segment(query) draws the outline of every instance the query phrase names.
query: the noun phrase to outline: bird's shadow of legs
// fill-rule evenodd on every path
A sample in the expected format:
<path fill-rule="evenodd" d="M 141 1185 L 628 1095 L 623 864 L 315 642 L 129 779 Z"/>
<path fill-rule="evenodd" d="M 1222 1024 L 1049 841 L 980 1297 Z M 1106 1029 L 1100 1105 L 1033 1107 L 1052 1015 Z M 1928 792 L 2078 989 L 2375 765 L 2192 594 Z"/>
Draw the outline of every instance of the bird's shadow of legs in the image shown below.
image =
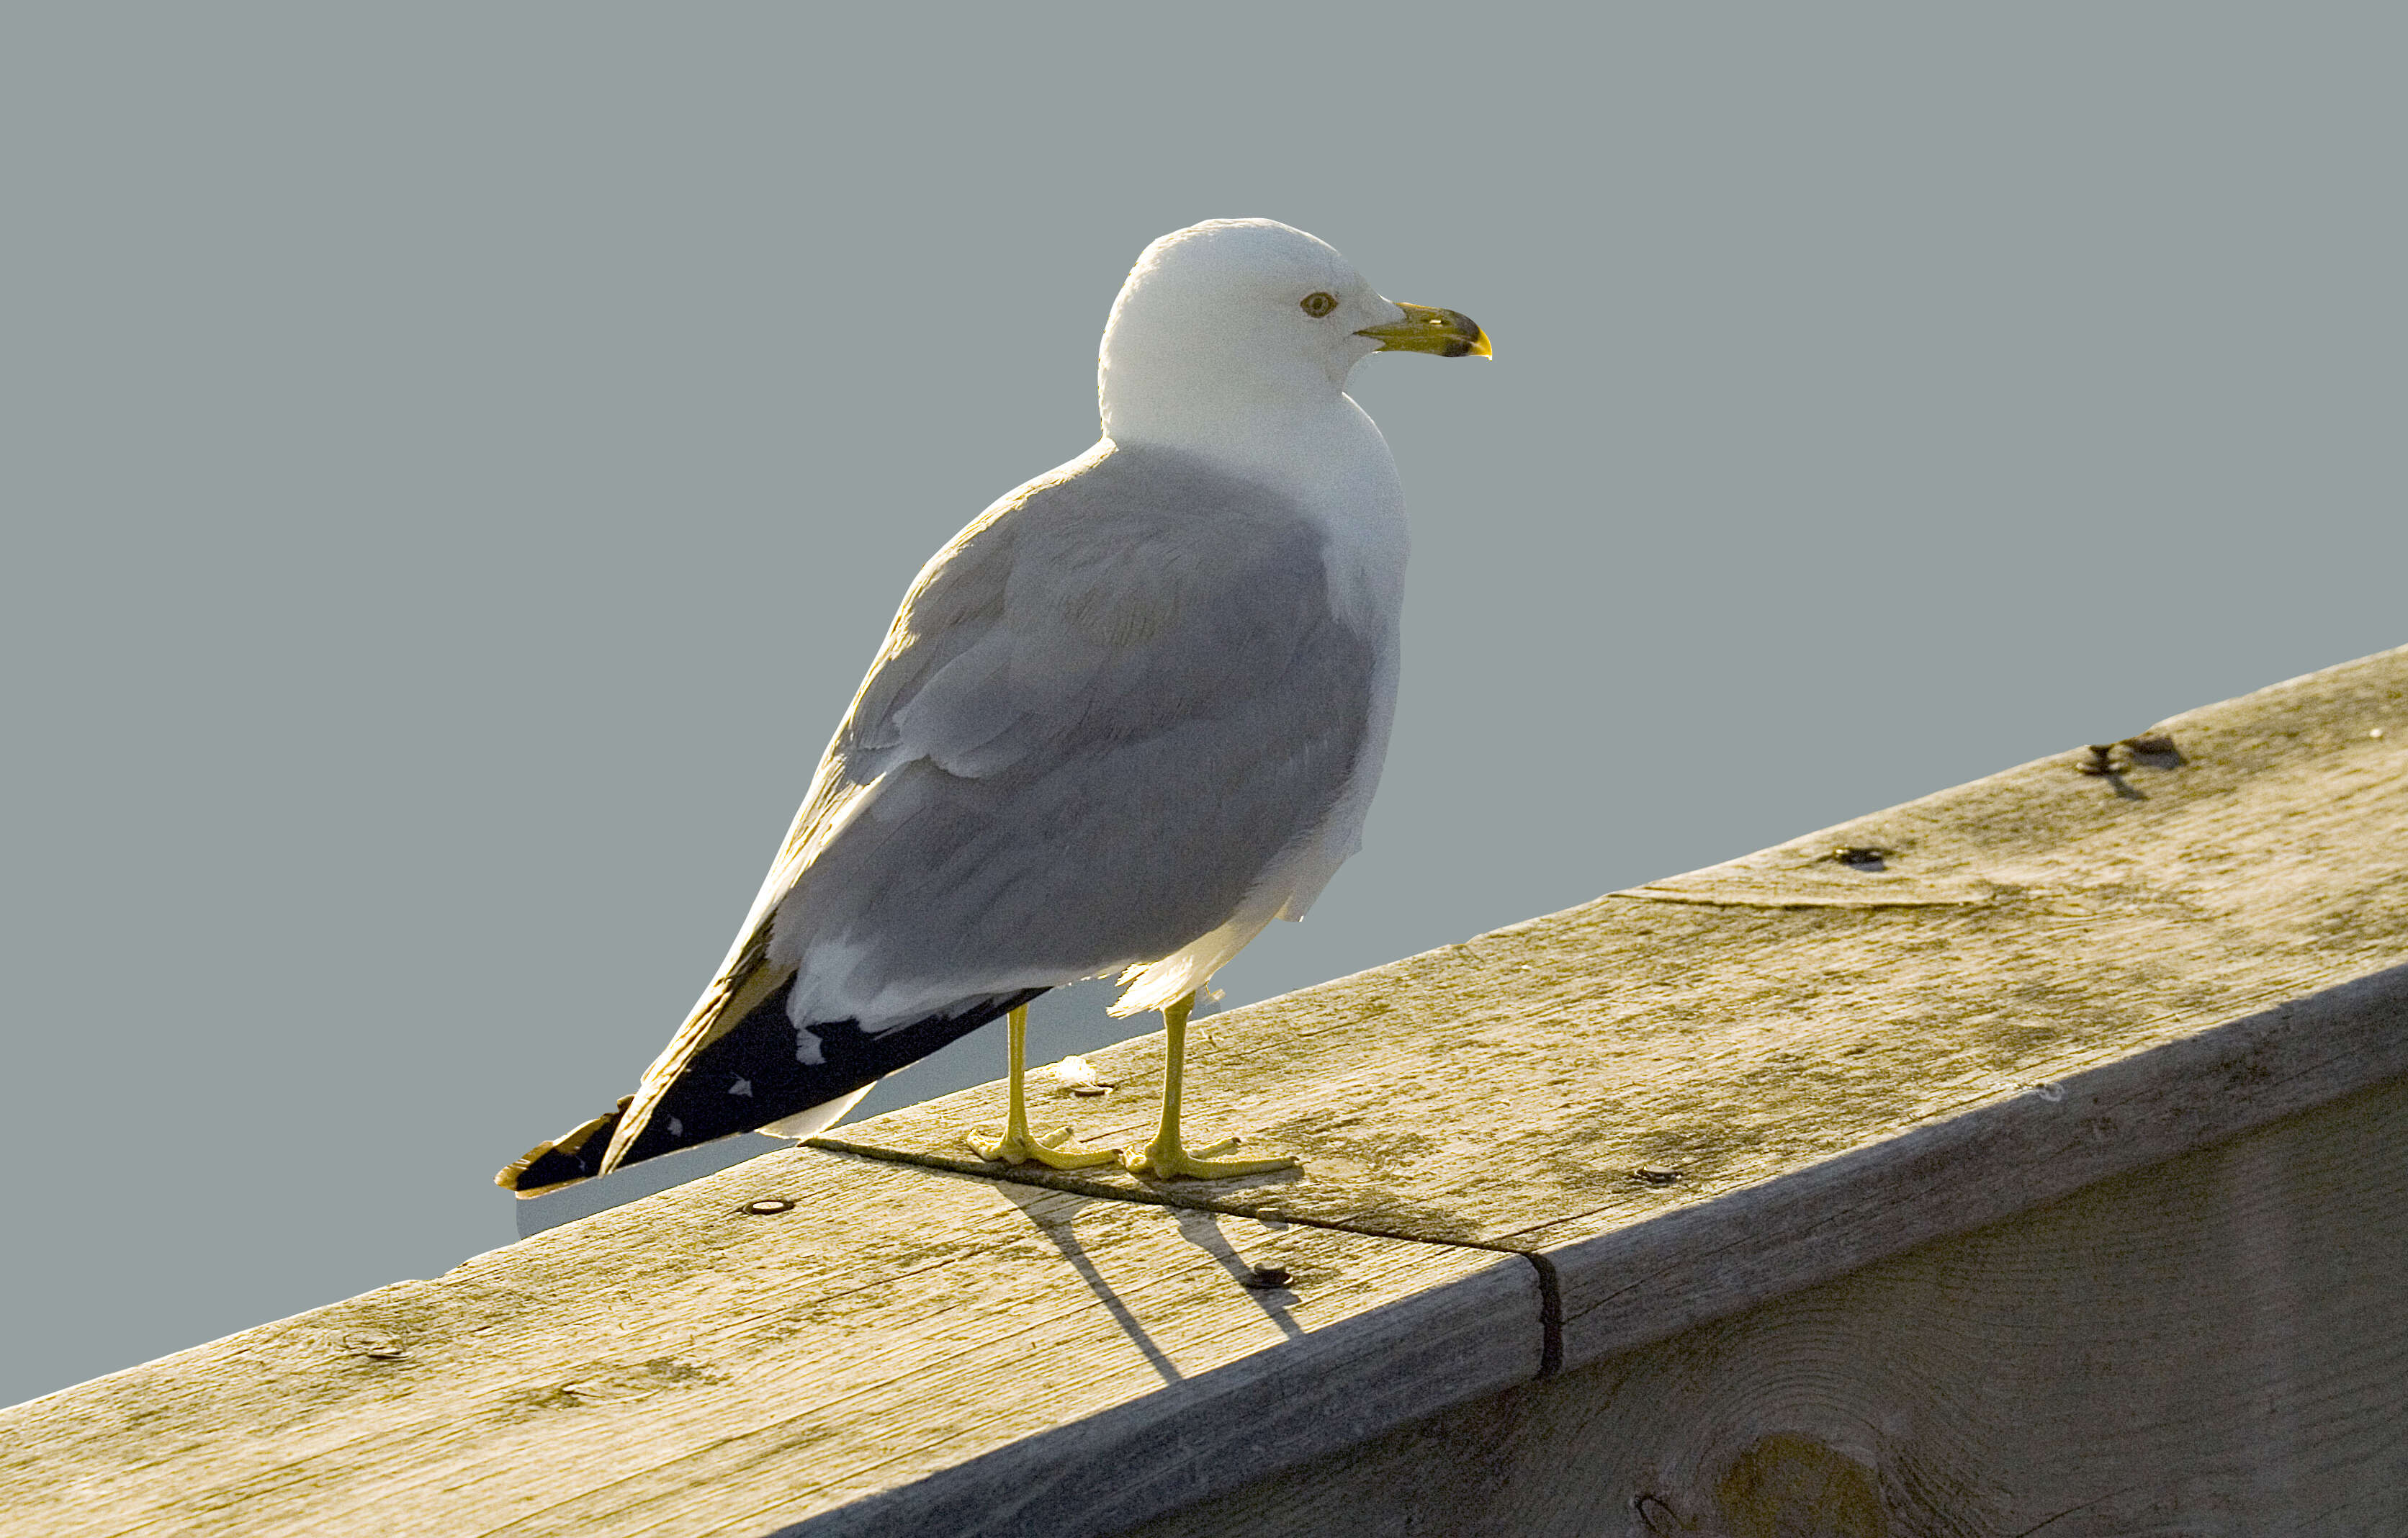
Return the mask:
<path fill-rule="evenodd" d="M 1212 1258 L 1288 1339 L 1301 1339 L 1305 1332 L 1288 1312 L 1297 1296 L 1283 1285 L 1267 1285 L 1268 1274 L 1242 1258 L 1221 1227 L 1225 1215 L 1195 1208 L 1172 1208 L 1181 1235 Z M 1240 1222 L 1262 1223 L 1261 1219 L 1240 1218 Z"/>
<path fill-rule="evenodd" d="M 996 1182 L 993 1187 L 1021 1211 L 1035 1230 L 1053 1243 L 1098 1300 L 1111 1318 L 1167 1384 L 1181 1382 L 1183 1376 L 1169 1357 L 1143 1328 L 1133 1312 L 1104 1277 L 1075 1234 L 1074 1223 L 1080 1210 L 1095 1202 L 1093 1199 L 1048 1188 Z"/>
<path fill-rule="evenodd" d="M 1032 1228 L 1053 1244 L 1166 1384 L 1183 1381 L 1184 1375 L 1100 1271 L 1076 1233 L 1077 1219 L 1088 1206 L 1172 1213 L 1180 1236 L 1204 1253 L 1229 1277 L 1234 1287 L 1254 1302 L 1289 1339 L 1300 1339 L 1306 1331 L 1288 1314 L 1296 1296 L 1283 1286 L 1265 1287 L 1255 1268 L 1244 1259 L 1221 1228 L 1225 1215 L 1191 1208 L 1168 1208 L 1094 1198 L 1053 1188 L 997 1181 L 993 1186 L 1026 1216 Z"/>

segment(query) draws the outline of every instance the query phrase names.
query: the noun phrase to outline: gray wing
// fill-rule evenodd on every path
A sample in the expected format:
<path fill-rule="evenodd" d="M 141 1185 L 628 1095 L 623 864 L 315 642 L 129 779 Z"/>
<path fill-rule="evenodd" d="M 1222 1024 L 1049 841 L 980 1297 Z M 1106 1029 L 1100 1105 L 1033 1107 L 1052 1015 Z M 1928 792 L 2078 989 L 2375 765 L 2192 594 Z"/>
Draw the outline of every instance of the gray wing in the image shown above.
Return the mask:
<path fill-rule="evenodd" d="M 1368 731 L 1377 648 L 1332 612 L 1319 529 L 1274 492 L 1162 451 L 1117 449 L 1079 462 L 983 514 L 927 564 L 910 590 L 827 753 L 736 946 L 613 1129 L 607 1167 L 615 1167 L 681 1072 L 760 1002 L 794 982 L 801 1022 L 857 1017 L 842 1000 L 813 1013 L 813 951 L 843 953 L 853 990 L 916 984 L 972 996 L 1000 971 L 1068 981 L 1164 956 L 1225 923 L 1281 854 L 1319 828 L 1349 783 Z"/>
<path fill-rule="evenodd" d="M 1348 783 L 1368 730 L 1377 648 L 1332 612 L 1320 529 L 1277 493 L 1162 451 L 1119 449 L 1032 490 L 965 531 L 923 571 L 836 740 L 787 849 L 797 857 L 777 902 L 775 956 L 806 960 L 814 943 L 857 946 L 889 979 L 981 978 L 1001 967 L 1051 969 L 1066 981 L 1169 954 L 1225 922 L 1280 854 L 1318 828 Z"/>

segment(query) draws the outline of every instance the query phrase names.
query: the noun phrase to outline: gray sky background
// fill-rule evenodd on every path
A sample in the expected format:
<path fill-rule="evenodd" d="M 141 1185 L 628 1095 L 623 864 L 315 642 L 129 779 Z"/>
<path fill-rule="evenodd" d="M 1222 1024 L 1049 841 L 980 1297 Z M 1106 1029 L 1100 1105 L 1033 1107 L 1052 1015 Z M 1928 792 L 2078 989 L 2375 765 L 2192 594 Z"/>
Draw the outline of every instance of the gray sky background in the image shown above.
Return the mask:
<path fill-rule="evenodd" d="M 1391 295 L 1467 310 L 1498 339 L 1494 367 L 1378 357 L 1355 380 L 1401 463 L 1416 522 L 1402 710 L 1368 843 L 1303 926 L 1279 926 L 1222 976 L 1228 1004 L 1268 996 L 1722 857 L 2408 639 L 2408 475 L 2401 450 L 2407 11 L 2306 5 L 1361 7 L 876 7 L 12 5 L 0 23 L 0 660 L 7 694 L 0 1402 L 455 1262 L 514 1235 L 494 1168 L 629 1089 L 719 958 L 902 588 L 925 555 L 996 495 L 1093 441 L 1093 356 L 1111 295 L 1148 238 L 1206 216 L 1271 215 L 1326 237 Z M 984 1033 L 881 1091 L 893 1105 L 999 1072 L 1001 1043 Z M 1040 1059 L 1096 1041 L 1094 1000 L 1039 1015 Z"/>

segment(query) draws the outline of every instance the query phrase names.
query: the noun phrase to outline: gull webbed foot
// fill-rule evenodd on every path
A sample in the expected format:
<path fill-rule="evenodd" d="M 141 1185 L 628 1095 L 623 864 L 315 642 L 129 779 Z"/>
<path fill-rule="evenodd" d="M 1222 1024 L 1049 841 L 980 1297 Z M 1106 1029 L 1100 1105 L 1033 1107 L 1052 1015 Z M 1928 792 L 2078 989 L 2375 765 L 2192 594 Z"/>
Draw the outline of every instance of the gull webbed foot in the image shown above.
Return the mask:
<path fill-rule="evenodd" d="M 1162 1117 L 1155 1138 L 1143 1148 L 1127 1150 L 1119 1157 L 1123 1168 L 1132 1174 L 1151 1178 L 1220 1179 L 1298 1168 L 1297 1159 L 1283 1157 L 1223 1160 L 1212 1157 L 1238 1146 L 1240 1140 L 1232 1137 L 1196 1152 L 1186 1150 L 1181 1134 L 1180 1113 L 1185 1028 L 1196 998 L 1192 992 L 1163 1010 L 1167 1031 L 1167 1069 Z"/>
<path fill-rule="evenodd" d="M 1121 1157 L 1111 1150 L 1085 1151 L 1065 1148 L 1072 1130 L 1067 1126 L 1051 1138 L 1035 1135 L 1025 1125 L 1015 1128 L 1008 1124 L 992 1135 L 965 1134 L 960 1141 L 982 1159 L 1008 1164 L 1037 1162 L 1054 1169 L 1077 1169 L 1110 1164 Z"/>
<path fill-rule="evenodd" d="M 1223 1179 L 1299 1167 L 1297 1160 L 1287 1157 L 1233 1159 L 1221 1159 L 1211 1157 L 1238 1146 L 1240 1139 L 1229 1138 L 1193 1153 L 1178 1145 L 1177 1140 L 1158 1138 L 1142 1149 L 1130 1149 L 1119 1156 L 1123 1168 L 1132 1174 L 1148 1178 Z"/>
<path fill-rule="evenodd" d="M 1008 1164 L 1037 1162 L 1057 1170 L 1086 1168 L 1111 1163 L 1120 1157 L 1112 1151 L 1082 1151 L 1065 1148 L 1072 1131 L 1068 1126 L 1049 1139 L 1031 1132 L 1025 1113 L 1024 1063 L 1026 1012 L 1025 1005 L 1010 1012 L 1009 1018 L 1009 1104 L 1007 1120 L 999 1131 L 982 1137 L 975 1132 L 963 1135 L 961 1142 L 982 1159 Z"/>

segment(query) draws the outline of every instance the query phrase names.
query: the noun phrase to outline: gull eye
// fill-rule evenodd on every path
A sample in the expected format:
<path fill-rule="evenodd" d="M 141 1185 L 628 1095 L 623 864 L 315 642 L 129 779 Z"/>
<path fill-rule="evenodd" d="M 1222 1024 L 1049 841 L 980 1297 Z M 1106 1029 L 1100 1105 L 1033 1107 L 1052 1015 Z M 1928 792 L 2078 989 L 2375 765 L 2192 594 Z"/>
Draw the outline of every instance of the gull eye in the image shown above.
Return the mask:
<path fill-rule="evenodd" d="M 1300 301 L 1300 308 L 1309 315 L 1315 318 L 1326 317 L 1337 308 L 1338 302 L 1334 295 L 1326 292 L 1314 292 Z"/>

